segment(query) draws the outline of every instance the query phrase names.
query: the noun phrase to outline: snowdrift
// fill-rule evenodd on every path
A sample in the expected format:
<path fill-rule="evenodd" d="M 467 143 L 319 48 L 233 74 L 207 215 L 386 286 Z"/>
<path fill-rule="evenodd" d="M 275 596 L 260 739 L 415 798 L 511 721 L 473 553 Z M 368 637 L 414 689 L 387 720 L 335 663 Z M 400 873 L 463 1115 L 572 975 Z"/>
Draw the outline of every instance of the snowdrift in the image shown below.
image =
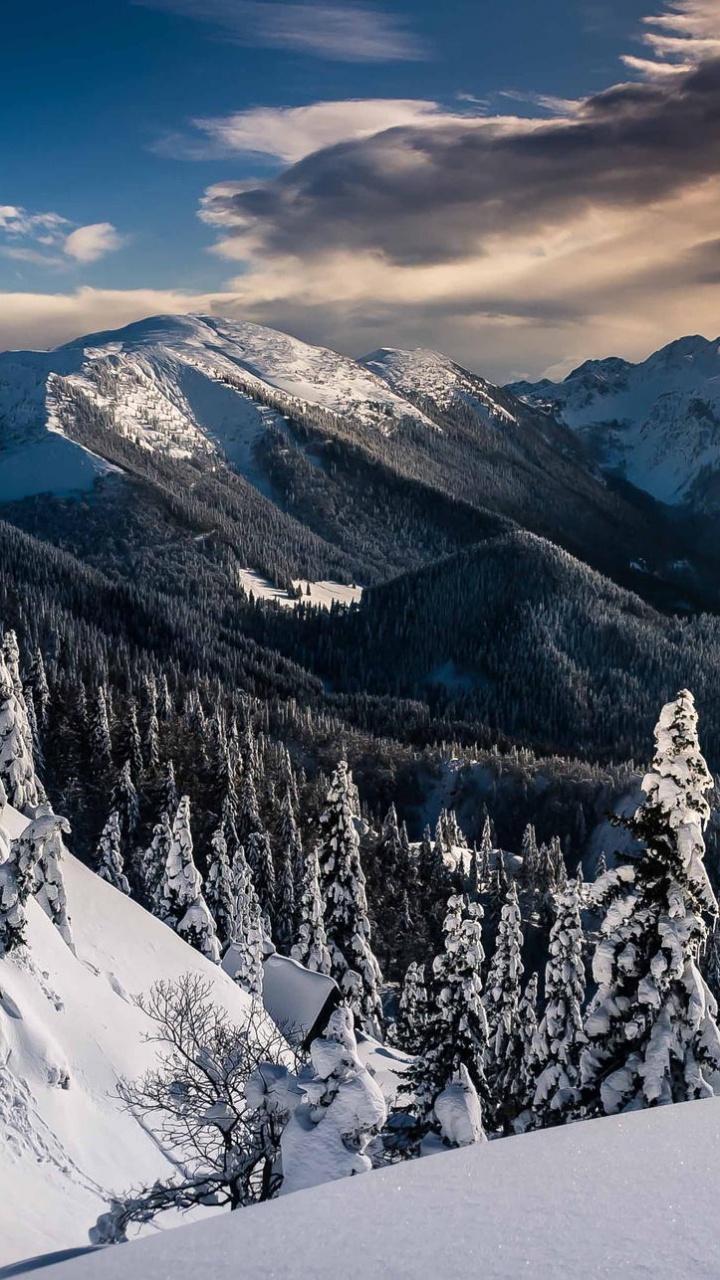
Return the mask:
<path fill-rule="evenodd" d="M 473 1280 L 524 1276 L 536 1280 L 583 1277 L 651 1277 L 655 1280 L 716 1276 L 720 1270 L 720 1234 L 717 1226 L 716 1189 L 720 1165 L 720 1100 L 709 1100 L 583 1123 L 447 1153 L 320 1187 L 153 1238 L 88 1255 L 43 1271 L 47 1280 L 192 1280 L 211 1274 L 214 1280 L 236 1280 L 240 1274 L 258 1280 L 339 1280 Z"/>
<path fill-rule="evenodd" d="M 235 1022 L 247 1021 L 249 998 L 217 967 L 205 961 L 168 928 L 71 857 L 63 863 L 76 955 L 69 949 L 35 900 L 28 903 L 28 949 L 0 961 L 0 1264 L 47 1251 L 88 1244 L 87 1232 L 107 1203 L 108 1193 L 125 1191 L 141 1182 L 172 1174 L 170 1162 L 147 1132 L 114 1098 L 119 1078 L 137 1076 L 151 1064 L 156 1049 L 142 1041 L 150 1023 L 133 1002 L 134 995 L 148 991 L 155 981 L 195 971 L 212 984 L 214 998 Z M 18 835 L 25 821 L 7 808 L 2 821 L 12 836 Z"/>

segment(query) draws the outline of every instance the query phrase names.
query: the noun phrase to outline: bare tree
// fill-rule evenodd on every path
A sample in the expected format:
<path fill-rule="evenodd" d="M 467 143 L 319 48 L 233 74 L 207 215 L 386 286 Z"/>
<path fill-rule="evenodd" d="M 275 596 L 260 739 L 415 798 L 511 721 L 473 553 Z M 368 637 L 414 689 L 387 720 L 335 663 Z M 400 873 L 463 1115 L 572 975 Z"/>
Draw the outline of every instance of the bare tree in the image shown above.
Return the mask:
<path fill-rule="evenodd" d="M 95 1244 L 122 1241 L 130 1224 L 148 1222 L 167 1208 L 185 1209 L 199 1205 L 228 1206 L 231 1210 L 274 1197 L 281 1182 L 277 1159 L 284 1118 L 250 1107 L 244 1092 L 248 1078 L 265 1064 L 297 1065 L 296 1056 L 258 1002 L 252 1003 L 247 1023 L 242 1027 L 229 1022 L 226 1011 L 211 1001 L 211 984 L 197 974 L 184 974 L 176 983 L 160 981 L 137 1003 L 154 1025 L 146 1039 L 160 1047 L 158 1064 L 135 1082 L 123 1081 L 118 1092 L 123 1102 L 152 1133 L 177 1165 L 179 1175 L 113 1200 L 109 1212 L 101 1216 L 90 1234 Z"/>

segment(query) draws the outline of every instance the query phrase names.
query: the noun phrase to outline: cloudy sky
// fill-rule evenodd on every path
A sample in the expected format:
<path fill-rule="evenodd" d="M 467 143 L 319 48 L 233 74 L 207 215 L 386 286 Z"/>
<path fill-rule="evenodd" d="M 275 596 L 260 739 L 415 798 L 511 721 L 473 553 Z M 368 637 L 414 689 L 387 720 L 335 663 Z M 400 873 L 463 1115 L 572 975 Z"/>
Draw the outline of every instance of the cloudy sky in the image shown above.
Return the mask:
<path fill-rule="evenodd" d="M 253 319 L 359 355 L 380 345 L 432 346 L 495 378 L 565 372 L 587 357 L 617 354 L 636 359 L 683 333 L 720 333 L 720 0 L 554 0 L 189 0 L 37 0 L 30 6 L 11 0 L 0 42 L 0 99 L 4 160 L 0 183 L 0 346 L 46 346 L 160 311 L 207 310 Z"/>

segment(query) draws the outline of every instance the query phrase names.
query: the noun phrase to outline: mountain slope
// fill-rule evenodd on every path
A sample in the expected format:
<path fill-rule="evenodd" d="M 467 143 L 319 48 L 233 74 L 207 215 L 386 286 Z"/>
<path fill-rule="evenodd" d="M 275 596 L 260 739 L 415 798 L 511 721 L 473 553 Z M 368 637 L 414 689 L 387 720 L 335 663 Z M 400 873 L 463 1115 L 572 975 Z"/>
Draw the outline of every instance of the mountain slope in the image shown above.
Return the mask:
<path fill-rule="evenodd" d="M 675 341 L 637 365 L 617 358 L 588 361 L 569 374 L 563 382 L 515 383 L 508 390 L 547 412 L 555 413 L 585 440 L 602 467 L 620 472 L 634 485 L 666 504 L 687 504 L 695 510 L 717 512 L 720 508 L 720 339 L 711 342 L 697 335 Z"/>
<path fill-rule="evenodd" d="M 675 1280 L 678 1276 L 709 1277 L 717 1274 L 720 1261 L 715 1202 L 720 1160 L 720 1102 L 716 1098 L 609 1119 L 588 1121 L 438 1155 L 314 1189 L 155 1238 L 93 1254 L 47 1270 L 47 1280 L 189 1280 L 204 1274 L 227 1280 L 242 1271 L 260 1280 L 294 1280 L 301 1275 L 316 1280 L 409 1280 L 474 1280 L 478 1276 L 506 1280 L 523 1275 L 539 1280 L 569 1277 Z"/>
<path fill-rule="evenodd" d="M 677 582 L 683 580 L 683 598 L 712 605 L 717 595 L 715 565 L 702 565 L 660 509 L 629 492 L 617 493 L 598 475 L 577 435 L 544 413 L 434 353 L 383 351 L 358 362 L 265 328 L 211 317 L 158 316 L 117 331 L 90 335 L 49 353 L 15 352 L 0 356 L 0 503 L 51 493 L 62 499 L 74 486 L 92 495 L 99 475 L 109 484 L 141 480 L 154 496 L 179 495 L 185 516 L 193 508 L 197 534 L 222 530 L 248 568 L 286 588 L 294 578 L 376 582 L 448 554 L 498 531 L 498 521 L 510 520 L 562 546 L 618 581 L 673 607 L 679 600 Z M 642 562 L 651 571 L 642 577 L 635 566 Z M 677 563 L 694 562 L 679 575 Z"/>
<path fill-rule="evenodd" d="M 62 864 L 76 950 L 73 954 L 34 898 L 28 903 L 28 947 L 0 961 L 0 1178 L 2 1213 L 0 1264 L 40 1252 L 87 1243 L 87 1232 L 107 1205 L 108 1193 L 125 1191 L 140 1182 L 171 1175 L 175 1170 L 156 1143 L 115 1097 L 119 1080 L 138 1076 L 152 1065 L 156 1050 L 142 1040 L 152 1024 L 132 1001 L 159 979 L 173 980 L 190 971 L 211 983 L 214 998 L 235 1022 L 247 1022 L 249 999 L 219 968 L 207 962 L 163 924 L 69 856 Z M 7 806 L 0 814 L 0 825 L 13 837 L 26 823 Z"/>

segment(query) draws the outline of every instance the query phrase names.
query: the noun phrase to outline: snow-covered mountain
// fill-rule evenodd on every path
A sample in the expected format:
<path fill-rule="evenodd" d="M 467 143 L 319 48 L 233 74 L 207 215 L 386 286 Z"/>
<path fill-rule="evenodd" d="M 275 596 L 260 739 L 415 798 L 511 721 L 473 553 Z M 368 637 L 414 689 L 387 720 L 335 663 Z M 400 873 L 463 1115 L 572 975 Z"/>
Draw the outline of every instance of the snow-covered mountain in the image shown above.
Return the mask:
<path fill-rule="evenodd" d="M 214 999 L 235 1023 L 247 1023 L 250 999 L 225 973 L 188 946 L 176 933 L 70 856 L 62 862 L 75 950 L 71 950 L 34 898 L 27 903 L 27 946 L 3 959 L 0 991 L 0 1266 L 27 1255 L 87 1244 L 89 1228 L 107 1207 L 110 1193 L 126 1192 L 139 1181 L 171 1176 L 175 1169 L 158 1144 L 116 1097 L 120 1079 L 134 1079 L 153 1065 L 156 1049 L 143 1040 L 152 1023 L 133 1001 L 160 979 L 173 981 L 185 973 L 196 973 L 211 985 Z M 0 826 L 11 838 L 19 835 L 27 821 L 5 805 L 0 818 Z"/>
<path fill-rule="evenodd" d="M 72 419 L 79 407 L 103 412 L 119 433 L 147 449 L 179 458 L 221 453 L 237 470 L 257 481 L 252 447 L 268 425 L 283 426 L 283 414 L 267 404 L 268 392 L 276 391 L 282 409 L 298 404 L 311 404 L 387 433 L 405 416 L 437 432 L 435 425 L 371 371 L 351 359 L 261 326 L 198 316 L 158 316 L 113 332 L 90 335 L 50 352 L 8 352 L 0 355 L 0 502 L 47 491 L 59 494 L 91 487 L 96 477 L 109 469 L 107 463 L 72 440 Z"/>
<path fill-rule="evenodd" d="M 621 472 L 632 484 L 667 504 L 689 504 L 697 510 L 717 511 L 720 506 L 720 339 L 713 341 L 692 335 L 671 343 L 638 365 L 618 358 L 588 361 L 572 372 L 563 382 L 515 383 L 508 390 L 534 405 L 558 415 L 564 423 L 582 435 L 603 467 Z"/>
<path fill-rule="evenodd" d="M 199 1275 L 234 1277 L 242 1260 L 242 1273 L 264 1280 L 298 1279 L 397 1280 L 477 1280 L 509 1280 L 522 1275 L 541 1280 L 581 1276 L 590 1280 L 620 1276 L 633 1280 L 713 1277 L 720 1267 L 720 1247 L 716 1219 L 716 1187 L 720 1161 L 720 1101 L 715 1099 L 569 1125 L 430 1157 L 316 1188 L 204 1223 L 77 1259 L 41 1273 L 51 1280 L 196 1280 Z"/>

